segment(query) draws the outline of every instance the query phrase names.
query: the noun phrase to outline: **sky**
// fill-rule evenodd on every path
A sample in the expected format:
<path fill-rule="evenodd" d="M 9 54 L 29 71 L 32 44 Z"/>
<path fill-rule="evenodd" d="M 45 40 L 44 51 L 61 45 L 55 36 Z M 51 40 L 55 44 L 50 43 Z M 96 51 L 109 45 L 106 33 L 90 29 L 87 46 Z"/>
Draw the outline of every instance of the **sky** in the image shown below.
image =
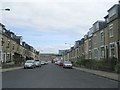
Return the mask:
<path fill-rule="evenodd" d="M 58 50 L 68 49 L 72 46 L 74 45 L 75 41 L 79 40 L 84 37 L 84 35 L 90 30 L 88 29 L 92 27 L 92 24 L 98 20 L 104 20 L 104 16 L 108 14 L 107 10 L 109 10 L 113 5 L 118 3 L 118 0 L 1 0 L 0 3 L 0 8 L 2 9 L 6 8 L 10 8 L 10 12 L 2 11 L 1 10 L 0 17 L 1 15 L 0 22 L 1 22 L 5 25 L 7 29 L 13 32 L 17 35 L 19 35 L 23 36 L 23 41 L 34 47 L 34 48 L 42 53 L 58 53 Z"/>

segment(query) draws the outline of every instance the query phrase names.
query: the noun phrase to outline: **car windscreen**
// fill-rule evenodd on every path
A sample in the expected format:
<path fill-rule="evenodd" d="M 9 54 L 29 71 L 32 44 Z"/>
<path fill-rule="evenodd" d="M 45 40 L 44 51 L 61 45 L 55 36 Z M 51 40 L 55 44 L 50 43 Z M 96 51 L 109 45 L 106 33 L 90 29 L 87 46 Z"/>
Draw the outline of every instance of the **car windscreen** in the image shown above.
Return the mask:
<path fill-rule="evenodd" d="M 33 61 L 26 61 L 26 63 L 33 63 Z"/>
<path fill-rule="evenodd" d="M 71 62 L 63 62 L 66 64 L 71 64 Z"/>
<path fill-rule="evenodd" d="M 37 61 L 39 62 L 39 60 L 34 60 Z"/>

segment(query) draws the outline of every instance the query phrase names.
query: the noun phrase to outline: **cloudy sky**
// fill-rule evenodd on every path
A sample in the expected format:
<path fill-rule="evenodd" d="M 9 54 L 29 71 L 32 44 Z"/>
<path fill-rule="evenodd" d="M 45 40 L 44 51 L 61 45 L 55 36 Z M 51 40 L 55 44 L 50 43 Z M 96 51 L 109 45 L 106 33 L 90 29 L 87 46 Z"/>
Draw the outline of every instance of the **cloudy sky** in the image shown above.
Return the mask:
<path fill-rule="evenodd" d="M 23 37 L 23 41 L 27 42 L 30 46 L 31 45 L 42 53 L 58 53 L 59 48 L 60 49 L 66 49 L 73 45 L 74 45 L 75 41 L 80 39 L 88 32 L 90 27 L 92 27 L 92 24 L 98 20 L 104 20 L 104 16 L 108 15 L 107 11 L 108 9 L 118 2 L 118 0 L 1 0 L 0 7 L 1 8 L 9 8 L 12 10 L 9 12 L 1 11 L 0 16 L 1 16 L 0 21 L 1 22 L 6 26 L 6 28 L 12 31 L 17 35 L 22 35 Z"/>

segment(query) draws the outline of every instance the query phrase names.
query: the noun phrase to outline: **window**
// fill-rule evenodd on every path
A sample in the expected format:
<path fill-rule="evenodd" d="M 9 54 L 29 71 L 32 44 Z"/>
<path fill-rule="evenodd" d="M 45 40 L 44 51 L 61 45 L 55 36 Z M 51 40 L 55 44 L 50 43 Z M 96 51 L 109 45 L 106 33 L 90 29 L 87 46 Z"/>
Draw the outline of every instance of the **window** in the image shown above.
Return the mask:
<path fill-rule="evenodd" d="M 112 37 L 113 37 L 113 24 L 110 24 L 109 27 L 109 36 Z"/>
<path fill-rule="evenodd" d="M 0 50 L 0 60 L 2 60 L 2 54 Z"/>
<path fill-rule="evenodd" d="M 95 33 L 94 40 L 94 45 L 96 45 L 97 40 L 96 35 Z"/>
<path fill-rule="evenodd" d="M 89 49 L 93 48 L 92 47 L 92 42 L 90 38 L 89 40 Z"/>
<path fill-rule="evenodd" d="M 94 58 L 97 58 L 98 56 L 98 52 L 96 48 L 94 51 Z"/>
<path fill-rule="evenodd" d="M 99 30 L 99 22 L 97 22 L 96 25 L 96 30 Z"/>
<path fill-rule="evenodd" d="M 3 37 L 1 40 L 1 46 L 3 46 L 4 42 Z"/>
<path fill-rule="evenodd" d="M 101 58 L 104 58 L 104 47 L 101 47 Z"/>
<path fill-rule="evenodd" d="M 14 43 L 12 48 L 14 51 L 15 45 Z"/>
<path fill-rule="evenodd" d="M 2 26 L 0 26 L 0 33 L 2 33 Z"/>
<path fill-rule="evenodd" d="M 111 57 L 115 57 L 115 46 L 116 45 L 112 44 L 110 46 L 110 55 Z"/>
<path fill-rule="evenodd" d="M 10 40 L 8 40 L 8 43 L 7 48 L 10 48 Z"/>
<path fill-rule="evenodd" d="M 109 18 L 110 18 L 116 14 L 116 8 L 115 7 L 113 8 L 109 11 Z"/>
<path fill-rule="evenodd" d="M 6 62 L 6 54 L 3 54 L 3 62 Z"/>
<path fill-rule="evenodd" d="M 89 51 L 89 59 L 93 58 L 92 57 L 92 53 L 93 52 Z"/>
<path fill-rule="evenodd" d="M 10 54 L 7 54 L 7 60 L 9 63 L 10 59 Z"/>
<path fill-rule="evenodd" d="M 99 33 L 101 34 L 100 37 L 101 41 L 105 40 L 104 39 L 104 33 L 103 32 Z"/>

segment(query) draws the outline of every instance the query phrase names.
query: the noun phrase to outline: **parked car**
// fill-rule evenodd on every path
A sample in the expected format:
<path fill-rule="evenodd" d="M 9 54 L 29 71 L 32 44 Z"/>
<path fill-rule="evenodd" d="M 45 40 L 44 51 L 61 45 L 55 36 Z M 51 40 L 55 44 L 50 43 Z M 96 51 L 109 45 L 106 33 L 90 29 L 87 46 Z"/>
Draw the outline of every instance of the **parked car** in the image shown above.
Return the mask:
<path fill-rule="evenodd" d="M 45 64 L 48 64 L 48 61 L 45 61 Z"/>
<path fill-rule="evenodd" d="M 71 61 L 64 61 L 63 64 L 63 68 L 72 68 L 72 64 Z"/>
<path fill-rule="evenodd" d="M 45 61 L 41 61 L 41 65 L 45 65 Z"/>
<path fill-rule="evenodd" d="M 35 68 L 35 60 L 27 60 L 24 65 L 24 69 L 29 68 Z"/>
<path fill-rule="evenodd" d="M 41 67 L 41 64 L 40 60 L 35 60 L 35 66 L 37 67 Z"/>
<path fill-rule="evenodd" d="M 49 60 L 46 62 L 51 63 L 53 62 Z"/>
<path fill-rule="evenodd" d="M 59 60 L 55 63 L 58 65 L 59 65 L 61 61 Z"/>
<path fill-rule="evenodd" d="M 57 61 L 53 62 L 57 65 Z"/>
<path fill-rule="evenodd" d="M 63 66 L 63 61 L 60 61 L 59 64 L 59 66 Z"/>

